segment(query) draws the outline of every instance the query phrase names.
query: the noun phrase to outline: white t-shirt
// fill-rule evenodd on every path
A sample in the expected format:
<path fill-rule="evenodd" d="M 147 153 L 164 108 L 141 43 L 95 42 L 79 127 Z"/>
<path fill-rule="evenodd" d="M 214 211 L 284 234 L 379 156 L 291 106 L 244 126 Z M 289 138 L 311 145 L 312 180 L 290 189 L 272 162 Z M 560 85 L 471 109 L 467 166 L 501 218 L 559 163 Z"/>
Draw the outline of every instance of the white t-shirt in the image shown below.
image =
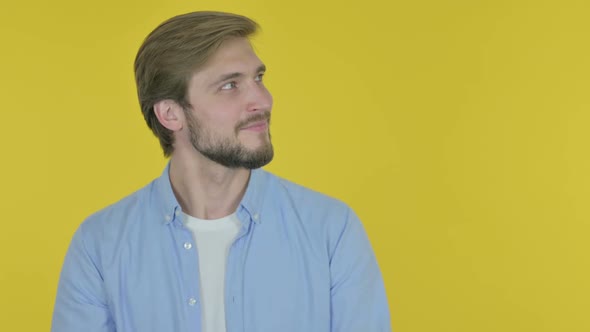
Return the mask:
<path fill-rule="evenodd" d="M 241 224 L 235 213 L 224 218 L 212 220 L 205 220 L 196 218 L 183 213 L 183 221 L 185 225 L 193 234 L 197 248 L 199 263 L 201 306 L 202 314 L 202 327 L 203 332 L 226 332 L 225 317 L 225 299 L 224 294 L 226 265 L 230 247 L 239 231 Z"/>

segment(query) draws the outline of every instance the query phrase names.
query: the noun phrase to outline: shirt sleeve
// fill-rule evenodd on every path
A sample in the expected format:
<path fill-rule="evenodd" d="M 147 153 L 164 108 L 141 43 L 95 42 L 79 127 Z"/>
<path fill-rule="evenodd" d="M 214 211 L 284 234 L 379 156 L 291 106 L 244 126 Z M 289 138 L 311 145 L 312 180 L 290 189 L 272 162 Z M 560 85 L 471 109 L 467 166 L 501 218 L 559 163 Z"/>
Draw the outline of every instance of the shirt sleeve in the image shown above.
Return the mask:
<path fill-rule="evenodd" d="M 115 326 L 108 309 L 102 276 L 94 258 L 89 254 L 83 238 L 82 225 L 74 235 L 64 261 L 59 282 L 52 322 L 51 332 L 116 332 Z"/>
<path fill-rule="evenodd" d="M 365 231 L 360 221 L 353 211 L 348 209 L 344 224 L 340 223 L 331 230 L 330 263 L 331 285 L 331 332 L 355 332 L 359 331 L 376 332 L 382 332 L 391 331 L 390 315 L 383 280 L 374 254 Z"/>

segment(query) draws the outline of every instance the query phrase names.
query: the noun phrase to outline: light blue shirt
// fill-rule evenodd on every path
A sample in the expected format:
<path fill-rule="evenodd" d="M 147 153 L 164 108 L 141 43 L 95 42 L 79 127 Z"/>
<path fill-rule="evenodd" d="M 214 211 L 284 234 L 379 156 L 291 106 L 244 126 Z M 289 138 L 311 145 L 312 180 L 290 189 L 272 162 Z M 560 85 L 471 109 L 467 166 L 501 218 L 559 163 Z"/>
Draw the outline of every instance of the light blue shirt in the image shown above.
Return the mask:
<path fill-rule="evenodd" d="M 236 212 L 242 227 L 232 245 L 228 256 L 225 289 L 226 326 L 228 332 L 328 332 L 332 331 L 369 332 L 391 331 L 389 311 L 382 277 L 374 254 L 362 225 L 352 210 L 342 202 L 297 185 L 259 169 L 252 171 L 246 192 Z M 201 332 L 201 303 L 199 297 L 199 267 L 196 247 L 191 232 L 183 225 L 180 207 L 171 188 L 167 167 L 161 176 L 139 191 L 94 214 L 82 223 L 74 235 L 64 262 L 59 283 L 52 324 L 52 332 Z"/>

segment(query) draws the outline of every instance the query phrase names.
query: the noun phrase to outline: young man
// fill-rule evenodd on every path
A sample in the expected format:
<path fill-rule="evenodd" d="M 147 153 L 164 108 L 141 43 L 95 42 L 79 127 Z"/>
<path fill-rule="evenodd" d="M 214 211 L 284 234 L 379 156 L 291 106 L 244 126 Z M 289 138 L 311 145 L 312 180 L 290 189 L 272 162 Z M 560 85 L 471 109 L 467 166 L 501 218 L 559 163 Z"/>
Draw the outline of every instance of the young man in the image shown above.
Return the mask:
<path fill-rule="evenodd" d="M 344 331 L 366 332 L 390 330 L 389 313 L 383 282 L 376 260 L 360 221 L 345 204 L 282 179 L 259 169 L 271 161 L 273 153 L 269 130 L 272 98 L 263 83 L 264 65 L 254 52 L 248 39 L 256 30 L 257 24 L 244 16 L 213 12 L 195 12 L 172 18 L 159 26 L 145 40 L 136 57 L 135 72 L 141 109 L 148 125 L 159 139 L 165 155 L 170 157 L 170 162 L 161 176 L 139 191 L 89 217 L 75 233 L 65 259 L 58 289 L 52 325 L 53 332 L 109 331 L 208 332 L 250 332 L 279 331 L 283 332 Z"/>

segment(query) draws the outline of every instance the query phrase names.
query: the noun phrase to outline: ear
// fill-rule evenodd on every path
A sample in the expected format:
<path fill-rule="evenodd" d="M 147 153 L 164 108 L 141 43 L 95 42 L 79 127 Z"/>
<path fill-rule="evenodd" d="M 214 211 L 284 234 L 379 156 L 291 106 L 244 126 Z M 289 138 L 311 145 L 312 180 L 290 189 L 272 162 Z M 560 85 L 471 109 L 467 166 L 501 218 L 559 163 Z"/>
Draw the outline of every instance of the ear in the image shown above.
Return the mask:
<path fill-rule="evenodd" d="M 183 128 L 184 115 L 181 107 L 175 102 L 167 99 L 168 100 L 162 100 L 155 103 L 153 108 L 156 116 L 160 123 L 166 128 L 174 132 L 179 131 Z"/>

